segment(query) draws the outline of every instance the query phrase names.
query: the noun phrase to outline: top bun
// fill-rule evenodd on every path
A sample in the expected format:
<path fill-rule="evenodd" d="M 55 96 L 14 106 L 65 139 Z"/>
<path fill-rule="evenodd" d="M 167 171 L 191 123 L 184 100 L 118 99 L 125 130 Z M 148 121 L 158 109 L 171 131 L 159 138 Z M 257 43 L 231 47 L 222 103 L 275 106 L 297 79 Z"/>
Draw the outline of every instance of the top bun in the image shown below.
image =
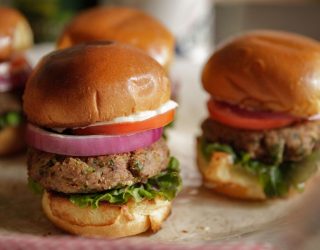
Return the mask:
<path fill-rule="evenodd" d="M 53 52 L 44 57 L 38 64 L 31 75 L 26 85 L 24 96 L 24 110 L 30 122 L 46 127 L 73 127 L 86 126 L 97 122 L 108 121 L 121 116 L 127 116 L 136 112 L 156 109 L 170 99 L 170 84 L 165 72 L 161 66 L 154 60 L 140 50 L 130 46 L 112 42 L 103 41 L 79 45 L 66 49 Z"/>
<path fill-rule="evenodd" d="M 173 56 L 174 50 L 174 39 L 172 35 L 159 21 L 139 10 L 121 7 L 98 7 L 83 12 L 74 18 L 66 28 L 58 41 L 57 46 L 59 48 L 66 48 L 82 42 L 97 40 L 113 40 L 130 44 L 145 51 L 162 65 L 166 70 L 168 68 Z"/>
<path fill-rule="evenodd" d="M 229 103 L 238 105 L 251 110 L 278 112 L 283 112 L 300 117 L 306 117 L 320 113 L 320 45 L 317 41 L 300 35 L 285 32 L 263 31 L 255 31 L 236 37 L 219 48 L 211 57 L 204 68 L 202 76 L 203 87 L 217 100 L 224 101 Z"/>
<path fill-rule="evenodd" d="M 9 59 L 12 55 L 14 53 L 22 51 L 32 46 L 33 42 L 33 36 L 32 31 L 26 19 L 22 15 L 21 13 L 13 9 L 2 7 L 0 9 L 0 38 L 1 42 L 0 49 L 0 61 Z"/>

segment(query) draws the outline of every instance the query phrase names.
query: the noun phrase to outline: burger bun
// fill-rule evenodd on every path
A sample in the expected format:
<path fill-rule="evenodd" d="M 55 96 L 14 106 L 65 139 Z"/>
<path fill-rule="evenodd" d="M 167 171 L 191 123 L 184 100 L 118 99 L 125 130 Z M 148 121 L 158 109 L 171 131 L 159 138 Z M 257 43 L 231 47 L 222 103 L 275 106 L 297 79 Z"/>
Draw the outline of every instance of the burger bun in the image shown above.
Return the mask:
<path fill-rule="evenodd" d="M 42 200 L 42 205 L 45 213 L 49 219 L 58 227 L 72 234 L 92 237 L 117 238 L 135 235 L 145 232 L 150 229 L 154 232 L 158 231 L 160 229 L 163 222 L 169 215 L 171 211 L 171 202 L 158 198 L 154 200 L 146 200 L 138 203 L 131 201 L 124 205 L 114 205 L 107 203 L 100 203 L 99 208 L 86 207 L 82 208 L 70 202 L 68 198 L 45 191 Z"/>

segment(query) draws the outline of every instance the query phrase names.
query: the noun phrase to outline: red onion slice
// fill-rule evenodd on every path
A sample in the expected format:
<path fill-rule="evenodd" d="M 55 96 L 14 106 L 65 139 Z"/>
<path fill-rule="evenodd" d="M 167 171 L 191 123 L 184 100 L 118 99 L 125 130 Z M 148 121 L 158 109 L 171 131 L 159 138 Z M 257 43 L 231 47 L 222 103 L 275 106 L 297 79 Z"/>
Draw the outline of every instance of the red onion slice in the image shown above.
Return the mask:
<path fill-rule="evenodd" d="M 22 56 L 13 58 L 9 61 L 8 61 L 0 63 L 0 92 L 4 92 L 9 91 L 14 89 L 23 88 L 28 78 L 31 73 L 31 67 L 27 60 Z"/>
<path fill-rule="evenodd" d="M 0 76 L 0 92 L 6 92 L 12 89 L 12 85 L 10 81 L 10 79 Z"/>
<path fill-rule="evenodd" d="M 26 140 L 28 145 L 42 151 L 61 155 L 76 156 L 93 156 L 115 154 L 133 151 L 150 145 L 160 139 L 164 128 L 159 128 L 131 134 L 110 136 L 106 135 L 101 135 L 79 136 L 58 134 L 44 130 L 28 123 L 26 135 Z"/>

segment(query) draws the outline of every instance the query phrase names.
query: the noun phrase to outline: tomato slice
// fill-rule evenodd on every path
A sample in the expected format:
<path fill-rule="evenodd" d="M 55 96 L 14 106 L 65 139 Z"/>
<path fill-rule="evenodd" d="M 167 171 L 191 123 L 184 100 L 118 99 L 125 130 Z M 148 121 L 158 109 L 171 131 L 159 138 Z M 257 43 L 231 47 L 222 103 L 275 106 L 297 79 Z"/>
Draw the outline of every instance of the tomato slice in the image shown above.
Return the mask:
<path fill-rule="evenodd" d="M 280 113 L 261 112 L 257 112 L 245 110 L 242 109 L 233 105 L 228 104 L 215 101 L 211 99 L 207 104 L 211 119 L 215 120 L 223 124 L 233 127 L 242 129 L 257 130 L 263 130 L 279 128 L 289 125 L 301 119 L 288 115 Z"/>
<path fill-rule="evenodd" d="M 74 134 L 81 135 L 91 135 L 106 134 L 110 135 L 123 134 L 133 133 L 135 132 L 153 129 L 163 127 L 173 121 L 175 112 L 175 110 L 171 110 L 167 112 L 148 119 L 143 121 L 131 122 L 120 123 L 103 125 L 92 126 L 84 128 L 73 129 Z"/>

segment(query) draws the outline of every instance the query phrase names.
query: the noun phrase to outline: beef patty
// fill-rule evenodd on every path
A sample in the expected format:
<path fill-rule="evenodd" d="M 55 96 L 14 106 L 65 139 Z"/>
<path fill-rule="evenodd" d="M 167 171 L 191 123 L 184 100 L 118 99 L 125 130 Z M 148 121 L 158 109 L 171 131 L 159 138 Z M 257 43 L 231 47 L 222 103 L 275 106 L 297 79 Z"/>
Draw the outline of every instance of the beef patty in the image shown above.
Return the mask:
<path fill-rule="evenodd" d="M 121 186 L 131 185 L 140 182 L 144 182 L 149 178 L 154 176 L 165 170 L 169 161 L 169 150 L 164 140 L 161 139 L 148 147 L 128 153 L 90 157 L 70 157 L 44 152 L 34 149 L 30 149 L 28 153 L 28 173 L 30 178 L 38 183 L 46 189 L 64 193 L 92 193 L 106 190 Z"/>
<path fill-rule="evenodd" d="M 207 118 L 202 124 L 202 128 L 205 138 L 213 142 L 217 142 L 230 145 L 236 150 L 247 152 L 254 158 L 269 162 L 281 154 L 284 161 L 299 161 L 314 151 L 320 144 L 320 121 L 311 121 L 299 123 L 291 126 L 278 129 L 267 130 L 259 131 L 238 129 L 230 127 Z"/>

